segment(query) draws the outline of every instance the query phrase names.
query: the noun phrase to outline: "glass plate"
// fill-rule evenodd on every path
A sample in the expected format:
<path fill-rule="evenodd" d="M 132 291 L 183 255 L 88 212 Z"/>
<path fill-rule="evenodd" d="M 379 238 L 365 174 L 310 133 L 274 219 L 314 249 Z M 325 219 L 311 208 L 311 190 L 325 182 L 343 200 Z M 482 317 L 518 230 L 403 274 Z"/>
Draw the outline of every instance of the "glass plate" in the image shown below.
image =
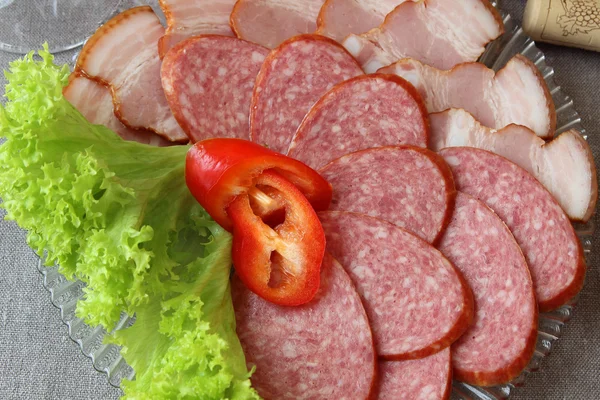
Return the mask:
<path fill-rule="evenodd" d="M 57 267 L 47 268 L 40 262 L 38 268 L 44 277 L 44 286 L 50 291 L 52 304 L 60 309 L 62 321 L 67 325 L 70 338 L 79 345 L 83 354 L 90 358 L 95 369 L 106 374 L 111 385 L 119 387 L 122 378 L 132 379 L 135 375 L 133 370 L 122 357 L 118 346 L 101 344 L 107 332 L 100 327 L 92 328 L 84 324 L 75 314 L 76 303 L 83 295 L 84 284 L 79 281 L 69 281 L 57 271 Z M 554 81 L 554 70 L 546 64 L 544 54 L 537 48 L 532 40 L 524 34 L 522 28 L 506 13 L 500 11 L 505 25 L 505 34 L 490 44 L 479 60 L 495 71 L 504 66 L 513 55 L 522 54 L 534 62 L 541 72 L 549 88 L 556 107 L 557 119 L 557 135 L 571 128 L 578 129 L 587 140 L 586 132 L 581 123 L 581 118 L 573 106 L 573 102 Z M 577 297 L 568 304 L 553 312 L 540 314 L 536 350 L 529 364 L 521 374 L 509 384 L 484 388 L 454 381 L 451 399 L 456 400 L 499 400 L 509 398 L 513 388 L 524 384 L 528 375 L 538 369 L 543 358 L 550 354 L 554 342 L 560 338 L 566 323 L 572 318 L 577 300 Z M 593 221 L 586 224 L 575 224 L 576 231 L 581 241 L 587 259 L 591 249 L 591 241 L 595 228 Z M 124 329 L 135 321 L 123 313 L 121 320 L 116 329 Z M 148 3 L 141 1 L 134 1 L 138 3 Z"/>

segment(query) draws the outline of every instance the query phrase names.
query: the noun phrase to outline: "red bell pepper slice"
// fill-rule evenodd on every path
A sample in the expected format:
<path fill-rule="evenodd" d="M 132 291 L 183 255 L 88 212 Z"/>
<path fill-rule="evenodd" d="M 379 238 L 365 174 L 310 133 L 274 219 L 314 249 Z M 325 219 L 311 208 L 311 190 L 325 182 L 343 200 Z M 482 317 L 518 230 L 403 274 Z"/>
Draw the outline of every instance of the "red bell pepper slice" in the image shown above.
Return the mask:
<path fill-rule="evenodd" d="M 325 235 L 315 211 L 299 189 L 277 173 L 272 171 L 264 171 L 255 181 L 255 190 L 259 191 L 260 195 L 243 194 L 236 197 L 227 209 L 233 225 L 233 243 L 232 252 L 234 267 L 242 282 L 252 291 L 266 300 L 279 305 L 294 306 L 306 303 L 314 297 L 320 285 L 320 270 L 325 250 Z M 273 228 L 263 222 L 264 217 L 279 209 L 284 209 L 284 220 Z"/>
<path fill-rule="evenodd" d="M 254 185 L 256 180 L 264 171 L 271 170 L 275 171 L 298 188 L 308 200 L 315 210 L 322 211 L 328 208 L 332 198 L 332 186 L 315 171 L 301 162 L 275 152 L 257 144 L 239 139 L 218 138 L 197 142 L 188 152 L 186 160 L 186 183 L 192 194 L 217 223 L 231 232 L 232 227 L 231 219 L 227 214 L 226 209 L 237 196 L 248 192 Z"/>

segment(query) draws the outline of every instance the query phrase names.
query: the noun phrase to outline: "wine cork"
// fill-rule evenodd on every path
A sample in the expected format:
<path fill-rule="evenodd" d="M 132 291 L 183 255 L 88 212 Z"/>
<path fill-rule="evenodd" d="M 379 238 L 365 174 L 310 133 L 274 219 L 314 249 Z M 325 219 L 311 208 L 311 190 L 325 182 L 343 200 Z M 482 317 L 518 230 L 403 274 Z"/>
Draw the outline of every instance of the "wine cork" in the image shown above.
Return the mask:
<path fill-rule="evenodd" d="M 589 50 L 600 51 L 600 0 L 529 0 L 526 6 L 523 21 L 523 30 L 534 40 L 560 45 L 583 48 Z"/>

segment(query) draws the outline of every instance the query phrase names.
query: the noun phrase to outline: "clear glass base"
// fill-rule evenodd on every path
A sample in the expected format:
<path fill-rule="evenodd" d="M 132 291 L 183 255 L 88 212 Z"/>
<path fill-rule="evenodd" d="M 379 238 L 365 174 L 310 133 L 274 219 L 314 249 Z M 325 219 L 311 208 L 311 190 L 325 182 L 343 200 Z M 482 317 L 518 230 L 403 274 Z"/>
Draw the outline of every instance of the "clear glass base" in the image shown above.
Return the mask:
<path fill-rule="evenodd" d="M 47 42 L 52 53 L 56 53 L 74 48 L 80 45 L 103 23 L 113 16 L 118 10 L 121 0 L 101 0 L 97 1 L 81 0 L 0 0 L 0 50 L 21 54 L 41 48 L 43 43 Z"/>

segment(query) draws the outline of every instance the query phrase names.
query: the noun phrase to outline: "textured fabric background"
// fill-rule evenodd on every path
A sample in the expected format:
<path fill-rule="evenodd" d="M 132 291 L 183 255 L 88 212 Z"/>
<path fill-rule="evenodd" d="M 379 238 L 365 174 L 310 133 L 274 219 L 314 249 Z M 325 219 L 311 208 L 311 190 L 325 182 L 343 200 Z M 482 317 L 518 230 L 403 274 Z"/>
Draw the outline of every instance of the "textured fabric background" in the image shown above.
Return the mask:
<path fill-rule="evenodd" d="M 60 321 L 59 311 L 51 305 L 49 294 L 42 286 L 42 277 L 36 270 L 37 256 L 25 245 L 25 234 L 10 222 L 0 220 L 0 399 L 62 399 L 117 399 L 121 392 L 110 386 L 104 376 L 93 369 L 91 361 L 82 355 L 77 345 L 67 337 L 67 328 Z M 600 248 L 596 234 L 591 255 L 588 260 L 589 268 L 586 285 L 582 293 L 574 318 L 567 326 L 563 338 L 558 341 L 553 352 L 543 363 L 540 371 L 530 376 L 524 387 L 516 390 L 512 399 L 553 399 L 586 400 L 600 398 Z M 588 131 L 595 158 L 598 159 L 600 148 L 600 53 L 540 44 L 540 49 L 545 52 L 548 64 L 556 69 L 556 81 L 573 99 Z M 500 5 L 517 19 L 521 20 L 524 0 L 503 0 Z M 18 56 L 0 51 L 0 69 L 6 69 L 9 61 Z M 59 62 L 69 62 L 76 52 L 65 52 L 56 57 Z M 38 0 L 23 2 L 24 6 L 33 6 Z M 10 28 L 0 20 L 0 30 Z M 3 89 L 3 76 L 0 81 Z"/>

